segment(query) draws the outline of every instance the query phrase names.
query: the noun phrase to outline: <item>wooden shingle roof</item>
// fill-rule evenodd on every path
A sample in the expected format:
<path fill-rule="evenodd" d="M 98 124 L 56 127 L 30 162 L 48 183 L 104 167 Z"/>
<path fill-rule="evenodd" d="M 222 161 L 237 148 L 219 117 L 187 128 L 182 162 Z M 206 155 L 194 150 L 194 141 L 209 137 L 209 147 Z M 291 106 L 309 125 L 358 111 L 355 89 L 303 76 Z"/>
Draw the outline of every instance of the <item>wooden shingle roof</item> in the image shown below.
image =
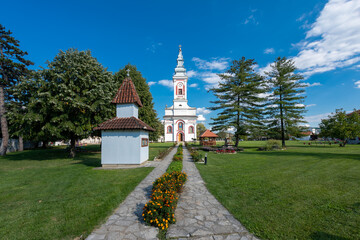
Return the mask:
<path fill-rule="evenodd" d="M 98 127 L 94 128 L 94 130 L 140 130 L 151 131 L 155 131 L 155 130 L 141 120 L 134 117 L 123 118 L 119 118 L 115 117 L 116 118 L 111 119 L 100 124 Z"/>
<path fill-rule="evenodd" d="M 138 95 L 135 87 L 130 77 L 126 77 L 118 90 L 117 94 L 116 95 L 112 101 L 112 103 L 117 104 L 122 104 L 135 103 L 140 107 L 142 107 L 143 106 L 140 99 Z"/>

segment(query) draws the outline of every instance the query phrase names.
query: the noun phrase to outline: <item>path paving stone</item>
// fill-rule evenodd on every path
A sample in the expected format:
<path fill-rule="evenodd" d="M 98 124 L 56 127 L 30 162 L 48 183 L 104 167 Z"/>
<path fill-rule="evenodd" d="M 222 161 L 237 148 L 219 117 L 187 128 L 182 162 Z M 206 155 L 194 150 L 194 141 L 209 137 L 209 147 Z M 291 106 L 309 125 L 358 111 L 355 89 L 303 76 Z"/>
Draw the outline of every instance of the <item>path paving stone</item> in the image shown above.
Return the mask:
<path fill-rule="evenodd" d="M 217 200 L 207 189 L 195 165 L 192 161 L 188 150 L 185 147 L 183 151 L 184 156 L 183 165 L 183 171 L 187 172 L 188 178 L 184 186 L 183 192 L 180 195 L 179 201 L 175 213 L 176 223 L 170 226 L 167 232 L 167 238 L 176 239 L 203 239 L 226 240 L 231 240 L 235 239 L 244 240 L 254 240 L 258 239 L 244 228 L 239 221 L 234 218 Z"/>
<path fill-rule="evenodd" d="M 153 182 L 165 172 L 172 160 L 173 155 L 177 152 L 177 148 L 175 148 L 160 162 L 151 162 L 152 166 L 156 167 L 127 197 L 101 227 L 93 231 L 93 233 L 87 237 L 87 240 L 136 239 L 157 239 L 158 229 L 151 226 L 146 226 L 142 219 L 142 210 L 144 206 L 149 200 Z"/>

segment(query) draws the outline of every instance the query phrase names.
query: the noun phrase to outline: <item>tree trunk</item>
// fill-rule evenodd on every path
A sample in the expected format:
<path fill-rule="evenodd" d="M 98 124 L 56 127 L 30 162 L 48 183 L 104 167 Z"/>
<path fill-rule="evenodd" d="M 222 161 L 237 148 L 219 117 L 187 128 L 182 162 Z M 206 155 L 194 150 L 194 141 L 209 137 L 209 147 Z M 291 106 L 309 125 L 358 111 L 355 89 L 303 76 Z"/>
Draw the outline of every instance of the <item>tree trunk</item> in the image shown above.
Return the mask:
<path fill-rule="evenodd" d="M 282 103 L 282 95 L 280 94 L 280 112 L 281 128 L 281 132 L 282 144 L 282 148 L 286 148 L 285 141 L 285 137 L 284 122 L 283 111 L 283 107 L 281 101 Z M 280 87 L 280 89 L 280 93 L 282 90 Z"/>
<path fill-rule="evenodd" d="M 19 151 L 23 151 L 24 149 L 23 139 L 22 136 L 19 136 Z"/>
<path fill-rule="evenodd" d="M 48 147 L 48 142 L 47 141 L 43 141 L 43 143 L 42 148 L 47 149 Z"/>
<path fill-rule="evenodd" d="M 6 155 L 7 150 L 8 146 L 9 136 L 8 129 L 8 125 L 7 120 L 5 115 L 6 111 L 5 104 L 5 90 L 3 85 L 1 85 L 0 88 L 0 117 L 1 125 L 2 139 L 2 143 L 0 151 L 0 155 L 2 156 Z"/>
<path fill-rule="evenodd" d="M 69 154 L 70 158 L 74 158 L 76 154 L 75 143 L 76 141 L 75 137 L 72 137 L 70 140 L 70 152 Z"/>

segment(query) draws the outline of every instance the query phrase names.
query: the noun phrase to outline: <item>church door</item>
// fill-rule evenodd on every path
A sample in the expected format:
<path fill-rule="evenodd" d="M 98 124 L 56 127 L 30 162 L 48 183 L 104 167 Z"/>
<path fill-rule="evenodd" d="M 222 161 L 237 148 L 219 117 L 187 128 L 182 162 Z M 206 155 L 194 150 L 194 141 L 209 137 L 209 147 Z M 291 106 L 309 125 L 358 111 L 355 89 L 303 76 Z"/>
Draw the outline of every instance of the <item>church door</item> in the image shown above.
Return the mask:
<path fill-rule="evenodd" d="M 178 138 L 178 140 L 179 142 L 184 141 L 183 133 L 179 133 Z"/>

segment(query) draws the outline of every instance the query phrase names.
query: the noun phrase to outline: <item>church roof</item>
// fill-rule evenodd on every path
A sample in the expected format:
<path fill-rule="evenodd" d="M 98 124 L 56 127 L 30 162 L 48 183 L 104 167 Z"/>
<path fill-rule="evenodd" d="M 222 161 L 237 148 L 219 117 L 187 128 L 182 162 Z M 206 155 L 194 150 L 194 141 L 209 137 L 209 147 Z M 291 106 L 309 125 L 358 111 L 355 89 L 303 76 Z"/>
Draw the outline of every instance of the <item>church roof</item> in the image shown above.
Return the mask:
<path fill-rule="evenodd" d="M 155 130 L 141 120 L 134 117 L 123 118 L 119 118 L 115 117 L 116 118 L 111 119 L 100 124 L 98 127 L 94 128 L 94 130 L 136 130 L 155 131 Z"/>
<path fill-rule="evenodd" d="M 135 103 L 140 107 L 142 107 L 143 106 L 140 99 L 138 95 L 135 87 L 130 77 L 126 77 L 118 90 L 117 94 L 116 95 L 112 101 L 112 103 L 117 104 L 122 104 Z"/>
<path fill-rule="evenodd" d="M 199 137 L 202 138 L 209 137 L 218 138 L 219 136 L 212 132 L 208 129 Z"/>

